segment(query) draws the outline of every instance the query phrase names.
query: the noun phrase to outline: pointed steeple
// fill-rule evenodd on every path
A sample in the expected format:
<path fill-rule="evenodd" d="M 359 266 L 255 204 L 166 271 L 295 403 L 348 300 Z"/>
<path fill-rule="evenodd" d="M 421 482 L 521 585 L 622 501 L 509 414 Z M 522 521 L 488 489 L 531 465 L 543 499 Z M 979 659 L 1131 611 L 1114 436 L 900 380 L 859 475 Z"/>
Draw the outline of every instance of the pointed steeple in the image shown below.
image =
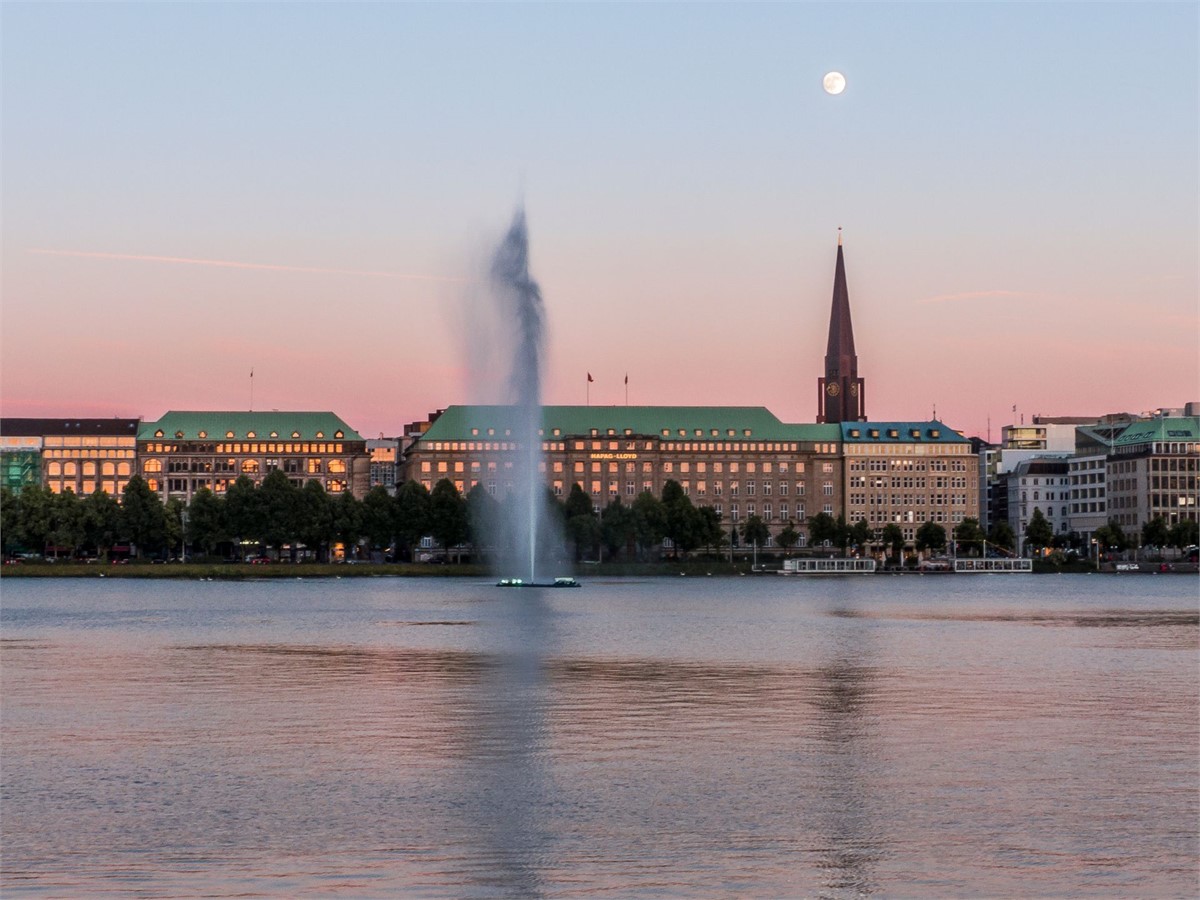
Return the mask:
<path fill-rule="evenodd" d="M 840 226 L 839 229 L 834 284 L 825 365 L 825 376 L 819 380 L 818 422 L 865 421 L 865 405 L 863 393 L 863 381 L 858 375 Z"/>

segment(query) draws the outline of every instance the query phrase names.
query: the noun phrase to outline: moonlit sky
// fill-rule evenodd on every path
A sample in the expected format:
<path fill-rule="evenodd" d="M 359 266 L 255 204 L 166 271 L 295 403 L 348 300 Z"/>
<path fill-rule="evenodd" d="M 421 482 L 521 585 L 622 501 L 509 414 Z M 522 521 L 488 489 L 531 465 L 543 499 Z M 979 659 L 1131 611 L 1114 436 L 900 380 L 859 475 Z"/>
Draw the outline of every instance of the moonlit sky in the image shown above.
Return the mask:
<path fill-rule="evenodd" d="M 549 319 L 544 402 L 579 403 L 610 404 L 644 404 L 764 405 L 787 422 L 814 422 L 828 323 L 838 225 L 843 235 L 859 365 L 871 419 L 940 419 L 970 435 L 993 436 L 1016 416 L 1135 412 L 1199 399 L 1198 4 L 1002 3 L 940 4 L 4 4 L 0 410 L 7 416 L 157 416 L 179 409 L 330 409 L 367 437 L 393 433 L 438 407 L 481 400 L 477 342 L 467 339 L 482 265 L 522 201 L 528 213 L 532 272 L 541 285 Z M 821 90 L 828 70 L 847 76 L 842 96 Z"/>

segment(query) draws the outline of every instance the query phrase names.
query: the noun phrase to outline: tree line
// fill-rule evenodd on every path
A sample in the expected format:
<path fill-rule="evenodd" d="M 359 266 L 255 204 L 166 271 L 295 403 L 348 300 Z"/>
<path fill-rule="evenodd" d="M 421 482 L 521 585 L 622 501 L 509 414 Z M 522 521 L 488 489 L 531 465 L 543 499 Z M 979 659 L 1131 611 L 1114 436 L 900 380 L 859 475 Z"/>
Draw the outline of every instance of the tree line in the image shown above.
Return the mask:
<path fill-rule="evenodd" d="M 164 502 L 139 475 L 131 478 L 119 501 L 102 490 L 82 498 L 70 492 L 56 494 L 41 486 L 28 486 L 18 494 L 0 488 L 0 536 L 6 556 L 22 551 L 68 556 L 110 556 L 114 547 L 129 546 L 134 556 L 196 556 L 238 558 L 265 549 L 297 555 L 302 548 L 318 560 L 325 561 L 338 543 L 352 553 L 387 554 L 398 560 L 413 560 L 425 538 L 431 538 L 447 555 L 457 548 L 492 551 L 507 500 L 496 500 L 479 484 L 464 496 L 445 478 L 429 490 L 413 480 L 399 485 L 394 496 L 376 486 L 361 501 L 348 492 L 330 494 L 314 479 L 299 487 L 278 469 L 258 483 L 243 475 L 221 496 L 203 488 L 186 504 L 174 497 Z M 565 543 L 554 554 L 577 559 L 657 559 L 668 540 L 673 555 L 774 544 L 788 552 L 803 541 L 802 531 L 790 521 L 775 535 L 758 515 L 726 528 L 714 507 L 695 505 L 677 481 L 667 481 L 660 498 L 646 491 L 627 504 L 618 496 L 600 511 L 577 483 L 563 501 L 546 489 L 545 507 Z M 940 551 L 947 545 L 947 531 L 939 523 L 925 522 L 909 543 L 897 523 L 873 530 L 863 518 L 852 524 L 823 512 L 808 518 L 808 545 L 835 547 L 843 553 L 881 551 L 898 560 L 908 545 L 919 551 Z M 1006 522 L 996 522 L 985 536 L 977 519 L 966 519 L 953 530 L 960 552 L 982 551 L 984 541 L 1012 551 L 1016 537 Z M 1142 545 L 1185 547 L 1196 543 L 1197 522 L 1187 520 L 1171 525 L 1157 517 L 1142 529 Z M 1036 508 L 1024 535 L 1030 547 L 1070 546 L 1077 535 L 1056 535 Z M 1114 521 L 1095 533 L 1106 552 L 1125 550 L 1132 543 Z"/>

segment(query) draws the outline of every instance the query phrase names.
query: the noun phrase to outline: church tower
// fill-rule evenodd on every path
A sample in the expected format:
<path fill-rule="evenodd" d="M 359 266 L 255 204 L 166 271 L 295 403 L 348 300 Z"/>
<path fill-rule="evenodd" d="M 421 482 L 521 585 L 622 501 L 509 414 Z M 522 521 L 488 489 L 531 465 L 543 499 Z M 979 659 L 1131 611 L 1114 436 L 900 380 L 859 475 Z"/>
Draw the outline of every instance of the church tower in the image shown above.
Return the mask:
<path fill-rule="evenodd" d="M 866 420 L 865 409 L 864 382 L 858 375 L 841 237 L 839 230 L 835 275 L 824 376 L 818 379 L 818 423 L 835 423 Z"/>

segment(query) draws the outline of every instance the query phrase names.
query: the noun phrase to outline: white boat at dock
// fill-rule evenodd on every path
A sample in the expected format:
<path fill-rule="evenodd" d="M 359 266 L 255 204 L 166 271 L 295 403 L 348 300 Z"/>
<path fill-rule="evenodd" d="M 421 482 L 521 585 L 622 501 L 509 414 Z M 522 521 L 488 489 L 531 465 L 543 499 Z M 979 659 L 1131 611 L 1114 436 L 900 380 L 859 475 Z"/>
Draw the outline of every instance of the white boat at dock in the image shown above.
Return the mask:
<path fill-rule="evenodd" d="M 848 574 L 870 574 L 876 572 L 876 560 L 869 558 L 792 558 L 784 560 L 783 568 L 777 573 L 783 575 L 825 575 Z"/>

